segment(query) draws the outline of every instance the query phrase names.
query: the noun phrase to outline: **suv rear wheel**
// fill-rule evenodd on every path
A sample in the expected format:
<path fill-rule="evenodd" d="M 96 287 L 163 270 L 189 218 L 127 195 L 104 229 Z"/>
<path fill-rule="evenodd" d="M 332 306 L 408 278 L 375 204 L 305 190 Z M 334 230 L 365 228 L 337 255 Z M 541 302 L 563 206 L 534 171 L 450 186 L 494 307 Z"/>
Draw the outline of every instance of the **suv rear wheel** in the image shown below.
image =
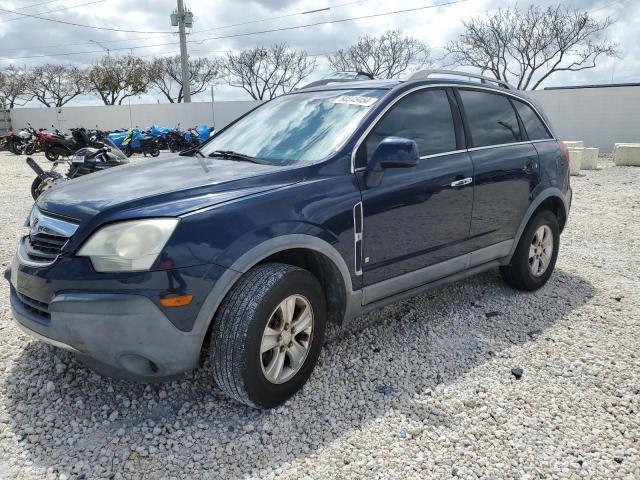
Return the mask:
<path fill-rule="evenodd" d="M 535 215 L 525 229 L 522 235 L 509 265 L 500 268 L 501 275 L 508 284 L 518 289 L 531 291 L 541 288 L 548 280 L 553 272 L 557 258 L 559 247 L 559 226 L 556 216 L 548 210 L 542 210 Z"/>
<path fill-rule="evenodd" d="M 211 340 L 211 358 L 215 382 L 227 395 L 245 404 L 260 408 L 271 408 L 282 404 L 302 387 L 310 375 L 316 363 L 324 338 L 326 311 L 324 293 L 318 280 L 307 270 L 284 264 L 271 263 L 258 266 L 248 272 L 228 294 L 215 317 Z"/>

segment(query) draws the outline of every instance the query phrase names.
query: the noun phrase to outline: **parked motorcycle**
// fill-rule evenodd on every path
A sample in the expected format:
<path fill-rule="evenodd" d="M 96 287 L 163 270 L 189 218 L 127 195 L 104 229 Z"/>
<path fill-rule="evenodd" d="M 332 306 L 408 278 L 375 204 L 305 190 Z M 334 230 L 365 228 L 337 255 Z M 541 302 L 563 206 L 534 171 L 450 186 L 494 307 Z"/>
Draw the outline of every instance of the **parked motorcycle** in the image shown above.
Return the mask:
<path fill-rule="evenodd" d="M 10 151 L 11 142 L 14 134 L 12 129 L 11 131 L 11 129 L 4 133 L 5 134 L 0 135 L 0 151 L 2 151 L 6 150 Z"/>
<path fill-rule="evenodd" d="M 168 148 L 172 153 L 180 152 L 192 146 L 184 137 L 182 132 L 175 128 L 166 134 L 166 140 Z"/>
<path fill-rule="evenodd" d="M 127 132 L 127 136 L 122 142 L 124 154 L 129 157 L 135 153 L 141 153 L 145 156 L 148 154 L 154 157 L 159 156 L 160 152 L 157 140 L 152 136 L 143 134 L 137 129 L 131 129 Z"/>
<path fill-rule="evenodd" d="M 68 157 L 73 155 L 80 149 L 88 147 L 99 148 L 104 145 L 95 138 L 90 138 L 87 132 L 84 128 L 71 129 L 71 137 L 66 137 L 60 132 L 53 133 L 48 133 L 44 139 L 44 150 L 46 158 L 51 161 L 55 162 L 61 157 Z"/>
<path fill-rule="evenodd" d="M 29 156 L 26 161 L 29 166 L 37 175 L 33 181 L 31 187 L 31 194 L 34 200 L 38 198 L 42 193 L 59 183 L 65 181 L 95 172 L 129 163 L 128 158 L 124 154 L 114 143 L 105 138 L 104 146 L 97 148 L 91 146 L 77 150 L 70 160 L 54 162 L 53 166 L 49 171 L 45 171 Z M 57 167 L 62 164 L 67 164 L 69 168 L 67 172 L 63 174 L 57 171 Z"/>
<path fill-rule="evenodd" d="M 17 132 L 14 132 L 9 142 L 8 150 L 17 155 L 27 154 L 28 155 L 33 154 L 35 150 L 34 140 L 36 136 L 36 131 L 29 125 L 28 127 Z"/>

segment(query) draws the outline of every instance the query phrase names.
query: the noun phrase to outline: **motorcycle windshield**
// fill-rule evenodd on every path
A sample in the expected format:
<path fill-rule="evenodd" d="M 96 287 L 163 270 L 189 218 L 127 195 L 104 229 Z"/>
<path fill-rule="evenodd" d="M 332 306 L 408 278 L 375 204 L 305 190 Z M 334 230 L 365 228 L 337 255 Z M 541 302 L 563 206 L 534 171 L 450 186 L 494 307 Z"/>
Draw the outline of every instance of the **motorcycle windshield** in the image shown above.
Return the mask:
<path fill-rule="evenodd" d="M 104 141 L 105 146 L 108 146 L 111 150 L 109 154 L 117 158 L 118 161 L 122 163 L 129 163 L 129 160 L 119 147 L 110 139 L 106 138 Z"/>

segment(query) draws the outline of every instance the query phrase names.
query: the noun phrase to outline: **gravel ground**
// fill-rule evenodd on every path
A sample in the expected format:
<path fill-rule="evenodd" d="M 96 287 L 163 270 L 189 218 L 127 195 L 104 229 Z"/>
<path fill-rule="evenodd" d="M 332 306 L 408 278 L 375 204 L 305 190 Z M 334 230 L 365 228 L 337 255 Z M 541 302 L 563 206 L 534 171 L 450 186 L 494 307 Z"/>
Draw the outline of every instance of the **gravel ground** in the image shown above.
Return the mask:
<path fill-rule="evenodd" d="M 320 478 L 324 479 L 417 478 L 640 478 L 640 168 L 614 167 L 608 159 L 601 160 L 602 169 L 572 179 L 575 196 L 556 271 L 548 285 L 534 294 L 517 293 L 504 285 L 494 271 L 428 293 L 372 314 L 348 329 L 333 328 L 315 373 L 303 392 L 275 411 L 260 412 L 234 403 L 219 395 L 207 366 L 179 382 L 145 386 L 102 378 L 79 365 L 71 355 L 32 340 L 18 330 L 10 316 L 7 285 L 3 282 L 0 293 L 0 477 L 33 479 L 54 478 Z M 0 253 L 3 266 L 10 262 L 22 221 L 30 208 L 29 185 L 33 176 L 20 159 L 2 154 L 0 160 L 3 189 L 0 198 Z M 518 381 L 512 372 L 515 367 L 524 370 Z"/>

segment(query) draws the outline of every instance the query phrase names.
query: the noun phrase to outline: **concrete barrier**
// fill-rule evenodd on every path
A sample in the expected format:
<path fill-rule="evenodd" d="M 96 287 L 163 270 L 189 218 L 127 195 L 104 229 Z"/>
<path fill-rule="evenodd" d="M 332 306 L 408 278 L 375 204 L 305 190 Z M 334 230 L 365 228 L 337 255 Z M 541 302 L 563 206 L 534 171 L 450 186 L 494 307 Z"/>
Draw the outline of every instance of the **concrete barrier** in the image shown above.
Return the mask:
<path fill-rule="evenodd" d="M 616 146 L 614 153 L 614 164 L 617 166 L 640 166 L 640 144 L 620 144 Z"/>
<path fill-rule="evenodd" d="M 562 141 L 563 144 L 568 148 L 584 148 L 584 141 Z"/>
<path fill-rule="evenodd" d="M 599 148 L 584 148 L 582 150 L 581 169 L 588 170 L 597 170 L 597 164 L 599 153 Z"/>
<path fill-rule="evenodd" d="M 580 173 L 582 161 L 583 152 L 583 148 L 569 148 L 570 168 L 570 175 L 579 175 Z"/>

